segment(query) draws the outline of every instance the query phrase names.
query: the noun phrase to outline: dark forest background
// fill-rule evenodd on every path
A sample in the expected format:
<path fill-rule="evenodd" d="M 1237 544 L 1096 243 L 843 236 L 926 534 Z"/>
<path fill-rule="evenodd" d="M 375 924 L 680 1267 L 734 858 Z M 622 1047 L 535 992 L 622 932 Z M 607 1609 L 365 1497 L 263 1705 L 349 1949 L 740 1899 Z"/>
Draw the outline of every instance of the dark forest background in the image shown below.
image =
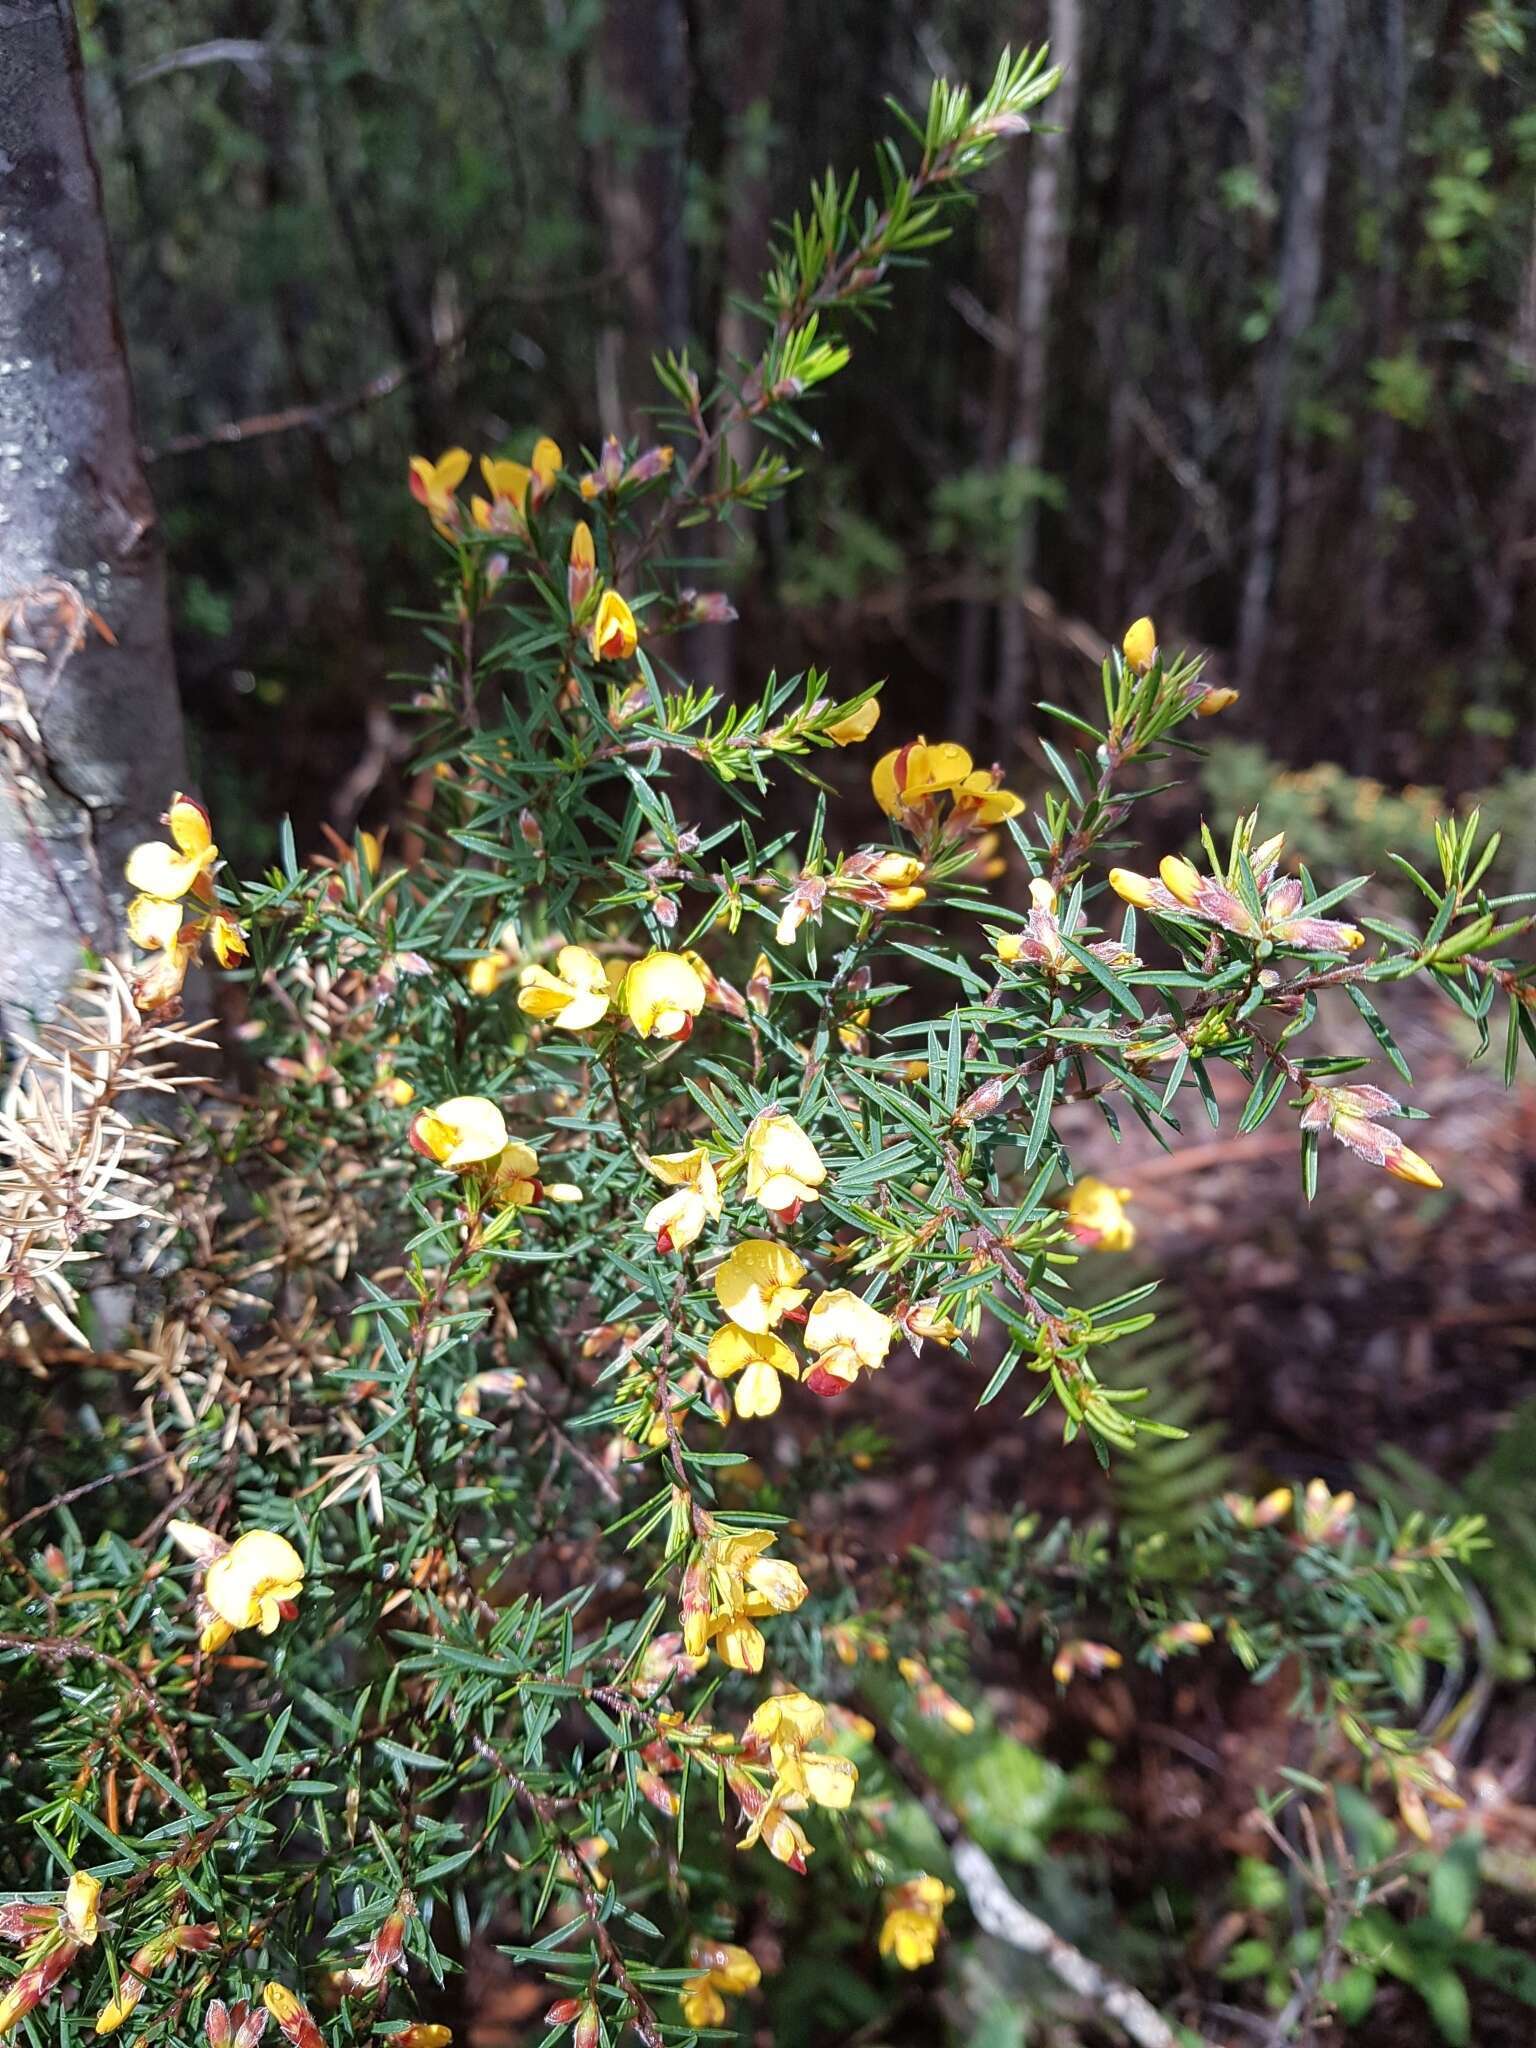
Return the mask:
<path fill-rule="evenodd" d="M 537 428 L 574 450 L 643 423 L 654 348 L 687 344 L 707 363 L 737 348 L 769 233 L 824 168 L 857 169 L 888 125 L 884 96 L 920 101 L 933 71 L 981 78 L 1001 45 L 1050 38 L 1067 74 L 1035 141 L 1007 154 L 977 210 L 888 320 L 857 339 L 855 366 L 818 413 L 829 456 L 784 507 L 699 576 L 733 592 L 741 623 L 689 641 L 692 669 L 724 685 L 815 660 L 845 692 L 885 674 L 890 725 L 926 726 L 1026 774 L 1034 698 L 1090 688 L 1101 648 L 1135 613 L 1153 612 L 1165 643 L 1208 646 L 1219 680 L 1243 687 L 1213 772 L 1223 798 L 1256 796 L 1284 767 L 1473 791 L 1536 765 L 1531 666 L 1536 605 L 1536 64 L 1530 7 L 1415 0 L 1039 0 L 99 0 L 85 12 L 93 106 L 143 431 L 173 562 L 179 661 L 204 784 L 258 852 L 286 807 L 306 830 L 388 812 L 406 743 L 386 709 L 413 642 L 396 608 L 422 603 L 435 566 L 429 532 L 403 489 L 407 456 L 455 444 L 522 452 Z M 1284 784 L 1314 814 L 1362 811 L 1357 787 Z M 1518 818 L 1531 786 L 1513 782 L 1502 807 Z"/>

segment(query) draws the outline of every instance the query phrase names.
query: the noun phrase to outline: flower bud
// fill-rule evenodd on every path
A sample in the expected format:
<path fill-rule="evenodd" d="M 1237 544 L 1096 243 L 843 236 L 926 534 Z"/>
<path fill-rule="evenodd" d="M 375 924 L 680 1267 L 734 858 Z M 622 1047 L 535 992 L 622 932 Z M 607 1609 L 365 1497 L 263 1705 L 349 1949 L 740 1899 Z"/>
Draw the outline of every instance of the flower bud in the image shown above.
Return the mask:
<path fill-rule="evenodd" d="M 1198 902 L 1202 880 L 1199 873 L 1189 861 L 1177 856 L 1166 856 L 1159 862 L 1159 875 L 1165 887 L 1180 903 L 1193 908 Z"/>
<path fill-rule="evenodd" d="M 1110 870 L 1108 880 L 1113 892 L 1138 909 L 1148 909 L 1154 906 L 1151 882 L 1148 878 L 1125 868 L 1117 867 Z"/>
<path fill-rule="evenodd" d="M 574 527 L 570 544 L 567 579 L 568 604 L 573 620 L 579 617 L 589 598 L 596 580 L 596 559 L 592 531 L 584 520 Z"/>
<path fill-rule="evenodd" d="M 1157 651 L 1157 637 L 1154 623 L 1149 616 L 1141 616 L 1127 629 L 1122 642 L 1122 651 L 1126 664 L 1138 673 L 1144 673 L 1151 667 Z"/>
<path fill-rule="evenodd" d="M 1195 715 L 1203 719 L 1217 715 L 1238 701 L 1241 692 L 1227 687 L 1210 687 L 1195 702 Z"/>

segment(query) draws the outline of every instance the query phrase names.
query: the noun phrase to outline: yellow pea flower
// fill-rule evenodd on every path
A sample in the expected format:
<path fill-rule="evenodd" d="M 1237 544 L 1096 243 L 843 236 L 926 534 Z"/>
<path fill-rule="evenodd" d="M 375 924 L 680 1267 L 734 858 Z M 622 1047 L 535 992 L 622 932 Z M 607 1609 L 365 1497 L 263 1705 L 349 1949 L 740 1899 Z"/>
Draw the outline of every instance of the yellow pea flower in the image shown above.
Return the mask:
<path fill-rule="evenodd" d="M 933 1962 L 943 1927 L 943 1911 L 954 1896 L 952 1889 L 927 1873 L 886 1893 L 884 1917 L 879 1938 L 879 1953 L 893 1957 L 903 1969 L 916 1970 Z"/>
<path fill-rule="evenodd" d="M 887 815 L 913 825 L 923 825 L 933 816 L 936 799 L 947 794 L 954 800 L 951 821 L 967 829 L 994 825 L 1024 810 L 1023 799 L 999 786 L 999 773 L 975 768 L 968 750 L 954 743 L 929 744 L 922 738 L 883 756 L 872 771 L 871 786 L 877 802 Z"/>
<path fill-rule="evenodd" d="M 692 2027 L 701 2029 L 721 2026 L 727 2018 L 727 2007 L 724 1998 L 707 1972 L 684 1979 L 678 1993 L 681 2013 L 686 2023 Z"/>
<path fill-rule="evenodd" d="M 956 789 L 973 771 L 972 758 L 966 749 L 954 743 L 929 744 L 922 738 L 885 754 L 872 770 L 871 785 L 877 803 L 887 815 L 897 819 L 927 799 Z"/>
<path fill-rule="evenodd" d="M 788 1247 L 774 1241 L 752 1239 L 737 1245 L 713 1275 L 716 1298 L 730 1320 L 743 1330 L 757 1334 L 767 1333 L 805 1301 L 809 1290 L 796 1285 L 806 1270 L 804 1262 Z"/>
<path fill-rule="evenodd" d="M 868 737 L 878 723 L 881 708 L 878 699 L 872 697 L 855 710 L 824 729 L 824 736 L 840 747 L 856 743 Z"/>
<path fill-rule="evenodd" d="M 679 954 L 659 950 L 630 967 L 623 980 L 620 993 L 621 1007 L 641 1037 L 681 1040 L 690 1036 L 694 1018 L 704 1009 L 707 998 L 706 986 L 695 969 Z"/>
<path fill-rule="evenodd" d="M 1122 653 L 1127 665 L 1138 673 L 1144 673 L 1151 667 L 1157 651 L 1157 636 L 1153 620 L 1143 615 L 1130 625 L 1123 636 Z"/>
<path fill-rule="evenodd" d="M 626 660 L 634 654 L 638 643 L 638 631 L 633 612 L 623 597 L 616 590 L 608 589 L 603 592 L 589 633 L 589 647 L 594 660 Z"/>
<path fill-rule="evenodd" d="M 705 1147 L 699 1146 L 680 1153 L 647 1156 L 644 1162 L 649 1172 L 675 1192 L 653 1205 L 644 1218 L 644 1227 L 655 1234 L 659 1252 L 682 1251 L 698 1239 L 708 1221 L 720 1218 L 721 1202 L 716 1172 Z"/>
<path fill-rule="evenodd" d="M 856 1381 L 861 1371 L 881 1368 L 897 1331 L 894 1320 L 849 1290 L 837 1289 L 823 1293 L 812 1306 L 804 1329 L 806 1348 L 818 1355 L 816 1365 L 806 1372 L 804 1383 L 810 1390 L 830 1399 L 843 1393 Z"/>
<path fill-rule="evenodd" d="M 755 1673 L 761 1671 L 766 1643 L 755 1621 L 770 1615 L 792 1612 L 806 1600 L 808 1590 L 797 1568 L 787 1560 L 766 1556 L 775 1539 L 772 1531 L 725 1529 L 712 1528 L 684 1574 L 680 1598 L 684 1648 L 690 1657 L 703 1656 L 711 1644 L 731 1668 Z"/>
<path fill-rule="evenodd" d="M 610 978 L 604 964 L 587 948 L 567 944 L 557 951 L 554 972 L 534 964 L 523 970 L 517 1002 L 524 1013 L 570 1031 L 588 1030 L 607 1014 L 610 1004 Z"/>
<path fill-rule="evenodd" d="M 215 910 L 208 920 L 206 927 L 215 958 L 221 967 L 229 968 L 248 954 L 244 929 L 234 917 L 222 910 Z"/>
<path fill-rule="evenodd" d="M 426 508 L 437 531 L 449 540 L 456 537 L 459 521 L 459 508 L 454 495 L 470 468 L 470 454 L 460 446 L 445 452 L 435 463 L 420 455 L 410 460 L 409 473 L 411 495 Z"/>
<path fill-rule="evenodd" d="M 795 1220 L 805 1202 L 819 1200 L 817 1190 L 826 1178 L 826 1169 L 809 1137 L 791 1116 L 771 1108 L 755 1118 L 747 1133 L 745 1194 L 759 1203 L 769 1214 L 786 1223 Z"/>
<path fill-rule="evenodd" d="M 270 1636 L 301 1593 L 305 1574 L 303 1561 L 291 1543 L 277 1533 L 257 1528 L 240 1536 L 228 1550 L 208 1564 L 202 1594 L 220 1624 L 226 1625 L 219 1641 L 227 1640 L 230 1632 L 253 1627 Z"/>
<path fill-rule="evenodd" d="M 473 960 L 466 971 L 465 979 L 470 992 L 477 997 L 488 997 L 496 993 L 511 963 L 510 958 L 498 951 L 492 951 Z"/>
<path fill-rule="evenodd" d="M 98 2015 L 94 2027 L 96 2036 L 107 2036 L 119 2030 L 132 2016 L 141 2000 L 150 1976 L 179 1951 L 202 1952 L 213 1946 L 220 1931 L 213 1925 L 196 1926 L 182 1923 L 164 1930 L 141 1945 L 119 1975 L 116 1991 Z"/>
<path fill-rule="evenodd" d="M 153 840 L 139 844 L 129 853 L 124 872 L 130 888 L 162 903 L 175 903 L 187 895 L 218 861 L 218 848 L 213 842 L 209 814 L 201 804 L 179 792 L 173 798 L 164 820 L 169 830 L 173 844 Z"/>
<path fill-rule="evenodd" d="M 751 1717 L 744 1734 L 746 1748 L 767 1749 L 775 1766 L 779 1766 L 786 1756 L 802 1752 L 823 1733 L 827 1720 L 826 1707 L 803 1692 L 794 1691 L 770 1696 L 760 1704 Z"/>
<path fill-rule="evenodd" d="M 733 1391 L 736 1413 L 745 1419 L 776 1413 L 781 1401 L 780 1376 L 798 1380 L 800 1366 L 789 1346 L 770 1333 L 748 1331 L 730 1322 L 713 1333 L 706 1356 L 710 1372 L 720 1379 L 741 1375 Z"/>
<path fill-rule="evenodd" d="M 480 465 L 482 475 L 491 494 L 491 501 L 478 496 L 471 497 L 470 505 L 471 515 L 477 527 L 486 532 L 522 535 L 526 533 L 526 505 L 533 474 L 529 467 L 519 462 L 482 456 Z"/>
<path fill-rule="evenodd" d="M 490 1198 L 498 1207 L 521 1207 L 533 1205 L 547 1192 L 540 1180 L 538 1159 L 534 1149 L 516 1140 L 509 1140 L 493 1158 L 488 1183 Z"/>
<path fill-rule="evenodd" d="M 504 1117 L 495 1103 L 482 1096 L 453 1097 L 431 1108 L 420 1111 L 409 1126 L 408 1141 L 415 1151 L 441 1164 L 458 1170 L 496 1157 L 507 1146 L 508 1138 Z"/>
<path fill-rule="evenodd" d="M 725 1995 L 739 1996 L 755 1988 L 761 1980 L 761 1968 L 749 1951 L 733 1943 L 690 1941 L 690 1960 L 697 1972 L 679 1987 L 679 2000 L 684 2019 L 693 2027 L 702 2028 L 722 2025 L 727 2015 Z"/>
<path fill-rule="evenodd" d="M 1072 1235 L 1085 1246 L 1106 1251 L 1128 1251 L 1136 1241 L 1136 1228 L 1125 1213 L 1125 1206 L 1132 1198 L 1132 1189 L 1116 1188 L 1093 1176 L 1085 1176 L 1074 1184 L 1067 1198 L 1066 1213 Z"/>

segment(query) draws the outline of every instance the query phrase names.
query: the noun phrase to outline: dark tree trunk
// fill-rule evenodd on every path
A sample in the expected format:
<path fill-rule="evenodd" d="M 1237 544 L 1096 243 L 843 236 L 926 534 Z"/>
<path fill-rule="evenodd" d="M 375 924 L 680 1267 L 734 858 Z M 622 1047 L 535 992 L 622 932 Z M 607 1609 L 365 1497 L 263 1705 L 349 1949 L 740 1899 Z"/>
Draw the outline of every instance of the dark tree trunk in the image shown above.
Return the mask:
<path fill-rule="evenodd" d="M 608 0 L 598 50 L 600 89 L 604 108 L 614 127 L 597 153 L 593 183 L 603 226 L 606 264 L 623 274 L 609 301 L 623 313 L 599 335 L 599 406 L 604 430 L 622 435 L 643 429 L 641 408 L 659 395 L 649 363 L 654 352 L 686 342 L 689 322 L 689 277 L 682 216 L 688 121 L 687 26 L 681 0 Z"/>
<path fill-rule="evenodd" d="M 723 108 L 726 130 L 722 169 L 726 203 L 720 307 L 716 330 L 716 363 L 729 376 L 740 375 L 739 364 L 753 359 L 763 346 L 764 328 L 745 311 L 741 302 L 757 298 L 771 233 L 773 191 L 767 138 L 771 96 L 784 37 L 785 0 L 737 0 L 726 12 L 734 42 L 724 74 Z M 732 623 L 697 628 L 688 638 L 693 672 L 729 696 L 734 692 L 737 627 Z M 727 528 L 714 526 L 698 529 L 699 550 L 728 565 L 740 544 Z M 741 426 L 731 437 L 731 454 L 745 469 L 753 461 L 753 430 Z"/>
<path fill-rule="evenodd" d="M 0 1020 L 9 1033 L 54 1010 L 80 965 L 83 948 L 112 951 L 118 943 L 124 857 L 134 842 L 151 835 L 185 769 L 155 512 L 140 462 L 95 165 L 86 126 L 79 44 L 69 0 L 0 0 L 0 606 L 55 578 L 75 587 L 112 637 L 92 632 L 70 660 L 14 661 L 9 682 L 0 668 Z M 13 616 L 9 651 L 25 653 L 30 635 L 41 652 L 56 658 L 56 612 L 35 601 Z"/>
<path fill-rule="evenodd" d="M 1392 650 L 1392 615 L 1389 592 L 1397 523 L 1390 504 L 1399 431 L 1397 421 L 1383 408 L 1376 411 L 1368 431 L 1363 481 L 1367 559 L 1361 590 L 1361 629 L 1366 651 L 1358 710 L 1352 722 L 1351 764 L 1357 774 L 1370 774 L 1382 766 L 1384 668 Z M 1381 82 L 1381 115 L 1368 134 L 1367 152 L 1380 237 L 1374 308 L 1376 354 L 1385 358 L 1395 353 L 1399 342 L 1401 257 L 1402 169 L 1411 62 L 1404 0 L 1385 0 L 1380 45 L 1370 44 L 1367 62 Z"/>
<path fill-rule="evenodd" d="M 1321 283 L 1324 215 L 1328 184 L 1335 78 L 1344 22 L 1343 0 L 1309 0 L 1302 100 L 1297 119 L 1281 253 L 1277 311 L 1261 371 L 1253 511 L 1239 627 L 1238 680 L 1246 687 L 1253 684 L 1265 654 L 1284 511 L 1285 446 L 1296 348 L 1315 315 Z"/>

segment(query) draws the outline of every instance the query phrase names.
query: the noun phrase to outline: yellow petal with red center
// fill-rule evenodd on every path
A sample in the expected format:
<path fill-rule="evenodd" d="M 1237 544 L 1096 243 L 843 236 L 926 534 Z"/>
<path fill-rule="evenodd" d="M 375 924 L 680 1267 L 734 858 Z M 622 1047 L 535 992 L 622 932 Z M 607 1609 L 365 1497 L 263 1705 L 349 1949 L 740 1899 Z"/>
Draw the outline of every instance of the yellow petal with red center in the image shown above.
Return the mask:
<path fill-rule="evenodd" d="M 866 1368 L 881 1367 L 897 1332 L 894 1320 L 849 1290 L 837 1289 L 822 1293 L 811 1309 L 804 1329 L 807 1349 L 822 1352 L 847 1347 Z"/>
<path fill-rule="evenodd" d="M 480 1095 L 449 1099 L 418 1115 L 412 1126 L 412 1143 L 443 1165 L 459 1168 L 493 1159 L 508 1144 L 504 1117 L 496 1104 Z"/>
<path fill-rule="evenodd" d="M 603 592 L 590 630 L 589 643 L 593 658 L 599 660 L 625 660 L 634 654 L 638 640 L 638 630 L 632 610 L 620 593 L 610 589 Z"/>
<path fill-rule="evenodd" d="M 643 1218 L 644 1228 L 659 1239 L 665 1236 L 666 1244 L 660 1248 L 682 1251 L 696 1241 L 709 1219 L 709 1211 L 697 1187 L 684 1186 L 652 1205 Z"/>
<path fill-rule="evenodd" d="M 795 1285 L 805 1272 L 804 1264 L 789 1247 L 770 1240 L 748 1240 L 735 1248 L 713 1275 L 716 1298 L 733 1323 L 746 1332 L 765 1333 L 774 1328 L 784 1315 L 804 1302 L 808 1291 Z"/>
<path fill-rule="evenodd" d="M 494 499 L 509 503 L 519 512 L 523 510 L 532 473 L 527 466 L 513 460 L 497 460 L 481 457 L 481 472 Z"/>
<path fill-rule="evenodd" d="M 264 1634 L 271 1634 L 280 1620 L 279 1603 L 297 1598 L 303 1587 L 304 1563 L 291 1543 L 275 1532 L 254 1529 L 239 1537 L 229 1550 L 210 1564 L 204 1579 L 204 1596 L 214 1613 L 233 1629 L 259 1627 Z"/>
<path fill-rule="evenodd" d="M 816 1199 L 815 1190 L 826 1178 L 826 1169 L 809 1137 L 793 1118 L 775 1109 L 760 1114 L 749 1128 L 746 1144 L 746 1194 L 772 1210 L 787 1208 L 797 1199 Z M 774 1182 L 788 1183 L 792 1193 L 781 1184 L 770 1199 L 767 1191 Z"/>
<path fill-rule="evenodd" d="M 686 1035 L 693 1019 L 704 1009 L 708 993 L 697 971 L 679 954 L 661 950 L 636 963 L 626 973 L 622 986 L 622 1005 L 635 1029 L 644 1037 L 676 1038 Z"/>
<path fill-rule="evenodd" d="M 233 918 L 220 914 L 210 920 L 209 937 L 216 960 L 221 967 L 228 968 L 247 956 L 248 950 L 242 926 Z"/>
<path fill-rule="evenodd" d="M 552 487 L 563 464 L 563 453 L 558 443 L 548 436 L 541 436 L 535 443 L 531 458 L 532 473 L 537 478 L 544 494 Z"/>

